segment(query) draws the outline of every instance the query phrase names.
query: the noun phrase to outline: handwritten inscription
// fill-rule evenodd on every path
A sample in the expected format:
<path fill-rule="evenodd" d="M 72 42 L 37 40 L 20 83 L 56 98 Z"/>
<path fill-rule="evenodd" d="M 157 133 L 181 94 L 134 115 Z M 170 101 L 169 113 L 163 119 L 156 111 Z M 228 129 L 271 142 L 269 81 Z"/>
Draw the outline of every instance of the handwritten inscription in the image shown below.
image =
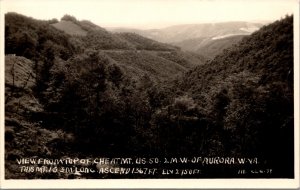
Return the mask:
<path fill-rule="evenodd" d="M 72 174 L 76 175 L 95 174 L 100 176 L 103 175 L 126 175 L 157 176 L 168 176 L 175 177 L 201 176 L 208 172 L 210 168 L 223 167 L 231 168 L 231 166 L 237 175 L 245 175 L 250 174 L 254 175 L 265 174 L 272 174 L 272 169 L 260 168 L 251 166 L 259 166 L 260 163 L 257 157 L 252 158 L 234 157 L 204 157 L 201 156 L 197 157 L 166 157 L 160 158 L 156 157 L 150 158 L 141 157 L 135 158 L 128 157 L 120 158 L 99 157 L 97 158 L 72 158 L 66 157 L 54 159 L 55 158 L 40 158 L 36 157 L 15 159 L 19 167 L 19 171 L 22 173 L 34 173 L 45 174 L 49 173 L 56 174 Z M 242 168 L 247 165 L 247 169 Z"/>
<path fill-rule="evenodd" d="M 238 164 L 258 164 L 258 158 L 245 158 L 223 157 L 195 157 L 191 158 L 183 157 L 173 157 L 171 158 L 165 158 L 161 159 L 157 158 L 134 158 L 136 159 L 130 158 L 97 158 L 93 159 L 89 158 L 88 159 L 70 158 L 57 159 L 37 158 L 22 158 L 16 160 L 19 165 L 38 164 L 48 165 L 69 164 L 73 165 L 80 164 L 88 165 L 91 164 L 104 164 L 102 165 L 109 164 L 156 164 L 160 163 L 169 164 L 175 164 L 179 163 L 186 164 L 188 163 L 208 165 L 229 164 L 227 165 Z"/>

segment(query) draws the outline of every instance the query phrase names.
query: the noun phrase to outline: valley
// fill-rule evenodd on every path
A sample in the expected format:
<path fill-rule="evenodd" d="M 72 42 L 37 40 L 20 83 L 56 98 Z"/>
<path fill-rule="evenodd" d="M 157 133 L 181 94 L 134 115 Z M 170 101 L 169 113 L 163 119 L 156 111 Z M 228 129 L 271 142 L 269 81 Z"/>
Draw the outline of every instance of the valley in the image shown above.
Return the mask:
<path fill-rule="evenodd" d="M 243 37 L 248 36 L 255 31 L 256 31 L 266 23 L 236 22 L 226 22 L 222 23 L 213 23 L 195 24 L 179 25 L 158 29 L 143 30 L 126 28 L 109 28 L 107 29 L 115 33 L 122 32 L 130 32 L 135 33 L 140 35 L 157 41 L 171 44 L 181 48 L 184 51 L 191 51 L 203 56 L 207 56 L 208 59 L 211 59 L 218 54 L 222 53 L 223 50 L 230 47 L 240 41 Z"/>

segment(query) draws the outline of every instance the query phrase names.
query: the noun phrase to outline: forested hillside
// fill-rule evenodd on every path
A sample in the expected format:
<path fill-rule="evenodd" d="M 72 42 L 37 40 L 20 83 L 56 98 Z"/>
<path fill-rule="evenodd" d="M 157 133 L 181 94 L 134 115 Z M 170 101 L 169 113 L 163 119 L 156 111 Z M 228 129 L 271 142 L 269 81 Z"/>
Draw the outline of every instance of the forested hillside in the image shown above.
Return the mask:
<path fill-rule="evenodd" d="M 169 103 L 162 107 L 157 116 L 160 126 L 161 130 L 170 132 L 165 134 L 171 134 L 163 139 L 175 139 L 165 141 L 170 150 L 176 152 L 184 143 L 183 150 L 190 151 L 193 147 L 195 152 L 200 151 L 211 155 L 230 154 L 239 155 L 258 156 L 264 160 L 266 164 L 274 167 L 278 176 L 289 173 L 292 175 L 293 165 L 293 131 L 294 127 L 293 96 L 293 17 L 289 16 L 284 19 L 264 27 L 247 38 L 243 39 L 238 45 L 227 50 L 207 64 L 199 66 L 192 70 L 188 71 L 184 77 L 178 79 L 175 83 L 175 91 Z M 182 130 L 187 131 L 183 135 Z"/>
<path fill-rule="evenodd" d="M 59 21 L 55 19 L 48 21 L 41 21 L 15 13 L 7 13 L 5 17 L 5 65 L 6 89 L 5 93 L 6 155 L 6 178 L 49 178 L 47 174 L 38 176 L 16 173 L 17 166 L 15 160 L 24 157 L 39 156 L 56 157 L 71 156 L 75 157 L 99 154 L 105 156 L 124 153 L 129 154 L 137 151 L 144 152 L 147 142 L 140 143 L 138 139 L 143 139 L 145 125 L 150 126 L 152 107 L 155 102 L 155 85 L 166 80 L 170 80 L 193 66 L 204 63 L 205 59 L 199 55 L 187 54 L 170 45 L 164 44 L 133 34 L 112 34 L 88 21 L 79 21 L 74 17 L 66 15 Z M 95 148 L 95 144 L 103 151 L 99 152 Z"/>
<path fill-rule="evenodd" d="M 54 55 L 64 60 L 66 60 L 73 55 L 76 50 L 71 41 L 71 36 L 54 28 L 49 25 L 53 22 L 57 22 L 55 20 L 51 21 L 41 21 L 37 20 L 14 13 L 6 14 L 5 21 L 5 54 L 15 54 L 19 56 L 23 56 L 33 60 L 51 59 Z"/>
<path fill-rule="evenodd" d="M 273 169 L 272 177 L 293 177 L 293 17 L 291 16 L 264 27 L 231 48 L 207 62 L 203 56 L 183 52 L 171 45 L 161 43 L 130 33 L 113 34 L 87 21 L 77 21 L 74 17 L 66 16 L 61 20 L 41 21 L 14 13 L 7 13 L 5 17 L 5 168 L 5 178 L 71 178 L 75 176 L 44 173 L 37 175 L 17 172 L 16 159 L 26 157 L 47 157 L 51 158 L 74 157 L 127 157 L 200 156 L 258 157 L 260 167 Z M 221 177 L 235 175 L 226 173 L 225 169 L 205 174 L 201 177 Z M 83 178 L 109 178 L 109 175 L 82 175 Z"/>

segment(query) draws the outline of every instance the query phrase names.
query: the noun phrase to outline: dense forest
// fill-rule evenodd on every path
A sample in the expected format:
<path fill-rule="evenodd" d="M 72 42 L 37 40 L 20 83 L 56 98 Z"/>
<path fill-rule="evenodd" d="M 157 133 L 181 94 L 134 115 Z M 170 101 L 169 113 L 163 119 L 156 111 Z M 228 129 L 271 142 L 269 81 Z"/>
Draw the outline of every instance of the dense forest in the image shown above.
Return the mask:
<path fill-rule="evenodd" d="M 37 175 L 17 172 L 16 159 L 24 157 L 40 157 L 47 156 L 52 158 L 71 157 L 105 157 L 126 156 L 130 157 L 196 156 L 196 155 L 258 157 L 262 166 L 274 168 L 273 177 L 293 177 L 294 122 L 293 101 L 293 15 L 263 27 L 251 35 L 243 38 L 239 43 L 225 50 L 210 61 L 202 55 L 182 51 L 177 47 L 145 38 L 133 33 L 111 33 L 88 21 L 80 21 L 67 14 L 59 21 L 55 19 L 47 21 L 38 20 L 15 13 L 7 13 L 5 19 L 5 178 L 62 178 L 67 177 L 48 174 Z M 219 176 L 224 177 L 221 170 Z"/>

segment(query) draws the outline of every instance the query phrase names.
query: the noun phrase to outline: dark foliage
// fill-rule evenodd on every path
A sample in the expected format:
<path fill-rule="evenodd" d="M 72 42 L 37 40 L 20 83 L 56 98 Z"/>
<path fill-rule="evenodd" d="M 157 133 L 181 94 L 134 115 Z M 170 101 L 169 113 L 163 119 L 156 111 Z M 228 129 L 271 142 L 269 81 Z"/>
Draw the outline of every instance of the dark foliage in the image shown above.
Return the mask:
<path fill-rule="evenodd" d="M 62 32 L 52 27 L 49 22 L 36 20 L 16 13 L 9 13 L 5 15 L 5 54 L 15 54 L 19 56 L 23 56 L 30 59 L 38 61 L 46 59 L 50 56 L 49 51 L 52 51 L 52 54 L 54 54 L 62 59 L 67 60 L 75 51 L 73 45 L 69 42 L 70 37 Z"/>
<path fill-rule="evenodd" d="M 182 147 L 190 151 L 190 147 L 196 148 L 195 152 L 204 152 L 210 155 L 223 155 L 258 156 L 267 164 L 276 168 L 278 176 L 286 174 L 293 175 L 293 119 L 294 115 L 293 108 L 293 16 L 287 16 L 286 18 L 264 27 L 234 47 L 225 51 L 210 62 L 187 72 L 185 76 L 177 80 L 174 94 L 168 97 L 173 100 L 173 104 L 161 108 L 157 122 L 160 129 L 172 131 L 166 138 L 166 131 L 160 139 L 172 138 L 178 140 L 176 144 L 170 140 L 170 151 L 175 151 Z M 196 133 L 196 140 L 191 133 L 182 137 L 181 127 L 192 133 L 195 129 L 189 130 L 185 123 L 202 128 L 202 132 Z M 183 101 L 186 107 L 179 108 L 177 104 Z M 196 147 L 197 138 L 202 146 Z M 185 137 L 192 140 L 184 141 Z M 189 109 L 194 109 L 190 115 Z M 283 167 L 280 163 L 285 163 Z"/>
<path fill-rule="evenodd" d="M 70 41 L 70 37 L 64 33 L 56 29 L 49 24 L 54 21 L 41 21 L 31 18 L 15 13 L 9 13 L 5 15 L 5 54 L 14 54 L 18 56 L 23 56 L 34 61 L 35 65 L 34 68 L 36 76 L 36 88 L 35 92 L 38 96 L 42 98 L 42 94 L 47 87 L 49 81 L 50 75 L 49 71 L 53 65 L 56 59 L 60 59 L 65 60 L 69 59 L 76 51 L 75 47 Z"/>

